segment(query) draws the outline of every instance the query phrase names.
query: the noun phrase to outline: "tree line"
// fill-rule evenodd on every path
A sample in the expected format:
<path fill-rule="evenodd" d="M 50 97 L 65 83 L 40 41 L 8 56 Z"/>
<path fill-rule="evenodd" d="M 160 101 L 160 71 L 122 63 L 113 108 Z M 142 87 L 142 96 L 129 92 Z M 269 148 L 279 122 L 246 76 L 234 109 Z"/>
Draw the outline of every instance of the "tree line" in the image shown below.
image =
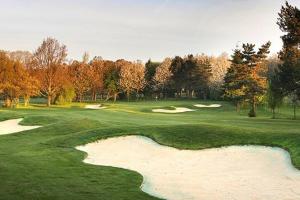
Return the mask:
<path fill-rule="evenodd" d="M 106 60 L 101 57 L 95 57 L 90 60 L 87 52 L 83 55 L 82 60 L 67 60 L 67 47 L 53 38 L 46 38 L 38 48 L 32 53 L 19 51 L 13 52 L 0 51 L 0 95 L 4 101 L 3 105 L 7 107 L 18 106 L 20 97 L 24 99 L 25 107 L 29 104 L 30 98 L 36 96 L 43 96 L 47 98 L 47 105 L 56 104 L 64 104 L 74 101 L 82 102 L 84 100 L 96 101 L 99 97 L 103 100 L 132 99 L 130 98 L 141 99 L 147 98 L 156 99 L 175 98 L 226 99 L 232 101 L 236 106 L 238 111 L 245 104 L 250 105 L 249 116 L 255 118 L 257 105 L 267 101 L 275 116 L 275 109 L 281 105 L 285 97 L 290 98 L 294 106 L 294 115 L 296 119 L 296 109 L 300 96 L 300 12 L 298 8 L 287 3 L 281 8 L 277 22 L 281 30 L 286 34 L 282 36 L 283 47 L 278 56 L 268 57 L 271 42 L 267 42 L 256 49 L 254 44 L 246 43 L 234 49 L 230 58 L 225 54 L 216 57 L 202 54 L 196 55 L 176 56 L 172 58 L 166 58 L 161 62 L 153 62 L 149 60 L 144 64 L 140 61 L 129 61 L 122 59 L 114 61 Z"/>
<path fill-rule="evenodd" d="M 119 98 L 126 98 L 129 100 L 133 95 L 135 99 L 146 98 L 168 98 L 176 97 L 197 98 L 213 98 L 209 91 L 219 91 L 219 95 L 214 95 L 214 98 L 219 98 L 223 76 L 230 64 L 226 55 L 224 54 L 218 57 L 211 57 L 204 55 L 188 55 L 184 57 L 177 56 L 173 58 L 167 58 L 162 62 L 152 62 L 150 59 L 145 65 L 140 61 L 133 62 L 121 59 L 115 61 L 105 60 L 100 57 L 95 57 L 90 61 L 87 53 L 84 54 L 82 60 L 77 60 L 67 61 L 67 47 L 53 38 L 46 38 L 33 54 L 26 52 L 0 52 L 0 90 L 1 96 L 4 100 L 4 106 L 8 107 L 17 106 L 21 97 L 25 100 L 25 107 L 29 104 L 30 97 L 35 96 L 42 96 L 47 98 L 47 105 L 68 103 L 73 100 L 81 102 L 87 98 L 91 101 L 95 101 L 99 98 L 106 100 L 113 99 L 114 102 Z M 212 71 L 215 71 L 214 76 Z"/>

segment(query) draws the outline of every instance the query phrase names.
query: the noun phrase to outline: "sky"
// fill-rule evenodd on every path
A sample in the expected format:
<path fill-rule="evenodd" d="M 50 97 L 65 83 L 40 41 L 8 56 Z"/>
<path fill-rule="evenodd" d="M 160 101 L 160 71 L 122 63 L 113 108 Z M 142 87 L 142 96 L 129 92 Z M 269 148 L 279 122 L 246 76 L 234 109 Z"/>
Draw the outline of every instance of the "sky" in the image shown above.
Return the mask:
<path fill-rule="evenodd" d="M 84 52 L 88 52 L 91 58 L 95 56 L 100 56 L 105 59 L 115 60 L 120 58 L 145 61 L 149 59 L 159 61 L 166 57 L 172 57 L 176 55 L 197 54 L 204 53 L 208 55 L 218 55 L 224 52 L 231 54 L 234 48 L 242 43 L 254 43 L 258 46 L 268 41 L 272 41 L 271 54 L 279 51 L 282 45 L 280 37 L 283 33 L 279 29 L 276 23 L 279 10 L 284 1 L 280 0 L 109 0 L 0 0 L 0 49 L 7 50 L 26 50 L 33 52 L 46 37 L 54 37 L 68 47 L 68 59 L 81 59 Z M 300 0 L 289 0 L 290 4 L 300 7 Z"/>

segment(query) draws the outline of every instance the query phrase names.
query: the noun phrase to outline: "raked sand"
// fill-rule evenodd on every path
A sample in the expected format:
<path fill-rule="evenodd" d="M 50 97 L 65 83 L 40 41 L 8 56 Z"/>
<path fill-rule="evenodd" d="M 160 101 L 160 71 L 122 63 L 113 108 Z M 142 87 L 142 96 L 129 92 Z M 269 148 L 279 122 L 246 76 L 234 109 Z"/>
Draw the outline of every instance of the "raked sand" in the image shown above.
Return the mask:
<path fill-rule="evenodd" d="M 27 126 L 19 125 L 19 123 L 24 119 L 20 118 L 22 119 L 13 119 L 0 122 L 0 135 L 4 135 L 18 132 L 22 132 L 23 131 L 35 129 L 40 127 L 42 126 Z"/>
<path fill-rule="evenodd" d="M 143 175 L 144 181 L 141 187 L 143 191 L 152 195 L 170 200 L 295 200 L 300 199 L 300 172 L 292 166 L 289 154 L 284 149 L 259 146 L 234 146 L 202 150 L 180 150 L 173 148 L 160 145 L 148 138 L 140 136 L 126 136 L 107 139 L 77 147 L 77 149 L 89 153 L 84 162 L 96 165 L 111 166 L 133 170 L 138 172 Z"/>
<path fill-rule="evenodd" d="M 86 105 L 85 108 L 88 109 L 93 109 L 97 110 L 107 108 L 105 107 L 100 104 L 95 104 L 97 105 Z"/>
<path fill-rule="evenodd" d="M 200 104 L 196 104 L 193 106 L 201 108 L 218 108 L 222 106 L 223 105 L 217 104 L 206 105 Z"/>
<path fill-rule="evenodd" d="M 193 110 L 188 108 L 180 107 L 174 107 L 176 108 L 172 110 L 168 109 L 152 109 L 152 112 L 163 113 L 181 113 L 195 111 Z"/>

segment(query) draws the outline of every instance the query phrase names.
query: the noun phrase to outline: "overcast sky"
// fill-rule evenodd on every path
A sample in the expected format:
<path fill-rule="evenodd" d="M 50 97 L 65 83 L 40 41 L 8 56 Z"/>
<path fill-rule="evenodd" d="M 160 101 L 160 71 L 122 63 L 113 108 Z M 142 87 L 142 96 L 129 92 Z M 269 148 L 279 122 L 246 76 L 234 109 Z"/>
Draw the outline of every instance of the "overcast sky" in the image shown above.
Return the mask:
<path fill-rule="evenodd" d="M 203 53 L 211 55 L 217 55 L 223 52 L 231 53 L 233 48 L 240 42 L 250 42 L 259 45 L 269 40 L 273 43 L 270 51 L 274 53 L 281 49 L 280 30 L 276 24 L 278 11 L 284 0 L 113 0 L 109 1 L 99 0 L 0 0 L 0 49 L 9 50 L 25 50 L 34 51 L 46 36 L 54 37 L 67 46 L 69 58 L 80 59 L 85 51 L 89 52 L 90 57 L 101 56 L 106 59 L 112 59 L 123 58 L 131 60 L 140 59 L 144 61 L 150 58 L 154 60 L 160 60 L 168 56 Z M 300 7 L 300 0 L 289 0 L 291 4 Z"/>

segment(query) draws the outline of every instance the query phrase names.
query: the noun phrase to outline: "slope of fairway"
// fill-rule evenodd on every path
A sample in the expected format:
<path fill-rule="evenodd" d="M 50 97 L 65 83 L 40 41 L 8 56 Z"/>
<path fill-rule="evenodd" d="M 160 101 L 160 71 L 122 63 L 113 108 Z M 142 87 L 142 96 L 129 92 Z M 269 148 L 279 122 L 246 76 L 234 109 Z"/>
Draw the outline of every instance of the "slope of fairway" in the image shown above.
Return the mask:
<path fill-rule="evenodd" d="M 163 145 L 172 146 L 181 149 L 200 149 L 232 145 L 255 144 L 282 147 L 290 152 L 294 166 L 300 169 L 300 125 L 299 120 L 290 120 L 293 108 L 282 108 L 281 119 L 270 120 L 271 113 L 261 108 L 258 114 L 258 118 L 246 118 L 247 110 L 243 110 L 240 114 L 236 113 L 234 107 L 224 102 L 174 101 L 165 101 L 163 102 L 138 102 L 109 104 L 109 109 L 104 109 L 99 112 L 82 108 L 76 104 L 71 108 L 54 107 L 50 109 L 40 105 L 35 105 L 28 109 L 8 110 L 2 109 L 0 113 L 0 121 L 24 117 L 23 125 L 39 125 L 44 127 L 34 130 L 30 130 L 23 134 L 4 135 L 0 137 L 0 199 L 76 199 L 126 200 L 139 199 L 157 199 L 141 191 L 140 186 L 143 180 L 141 175 L 133 171 L 109 167 L 97 166 L 81 163 L 86 155 L 73 147 L 105 138 L 131 134 L 137 134 L 144 135 Z M 154 107 L 167 107 L 170 106 L 194 108 L 196 112 L 192 112 L 170 115 L 150 112 Z M 192 106 L 197 103 L 208 104 L 222 104 L 222 108 L 214 109 L 197 109 Z"/>

